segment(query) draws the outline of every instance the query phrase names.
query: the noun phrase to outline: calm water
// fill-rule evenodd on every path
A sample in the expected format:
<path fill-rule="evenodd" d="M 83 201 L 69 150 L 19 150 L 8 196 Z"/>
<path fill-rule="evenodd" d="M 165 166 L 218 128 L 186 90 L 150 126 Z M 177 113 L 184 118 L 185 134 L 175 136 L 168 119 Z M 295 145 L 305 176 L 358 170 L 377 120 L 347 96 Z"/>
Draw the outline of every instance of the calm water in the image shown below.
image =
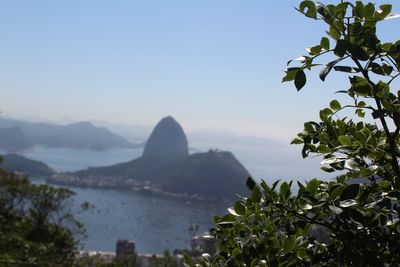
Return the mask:
<path fill-rule="evenodd" d="M 224 211 L 224 208 L 206 208 L 200 205 L 190 204 L 184 201 L 144 196 L 133 192 L 109 190 L 89 189 L 74 187 L 68 187 L 77 193 L 73 200 L 73 209 L 77 210 L 84 201 L 90 202 L 95 207 L 76 216 L 86 226 L 88 238 L 82 242 L 86 250 L 115 251 L 115 244 L 118 239 L 132 239 L 136 241 L 137 251 L 149 253 L 161 253 L 168 250 L 189 248 L 190 235 L 188 229 L 191 224 L 199 225 L 199 234 L 209 230 L 212 225 L 211 221 L 213 216 Z M 59 148 L 48 148 L 39 146 L 23 153 L 27 157 L 45 162 L 57 171 L 72 171 L 94 166 L 102 166 L 130 160 L 141 155 L 141 149 L 117 149 L 105 151 L 94 151 L 83 149 Z M 44 180 L 35 180 L 40 183 Z"/>
<path fill-rule="evenodd" d="M 200 206 L 190 205 L 184 202 L 165 199 L 158 199 L 139 195 L 129 192 L 122 192 L 111 190 L 104 190 L 72 188 L 77 194 L 74 200 L 77 206 L 84 201 L 89 201 L 96 207 L 78 216 L 79 220 L 86 225 L 89 238 L 85 242 L 85 248 L 92 250 L 100 250 L 113 251 L 115 248 L 115 242 L 119 239 L 126 239 L 135 240 L 137 249 L 140 252 L 160 253 L 167 249 L 172 250 L 176 248 L 189 248 L 189 234 L 188 229 L 191 224 L 196 224 L 200 226 L 199 233 L 206 231 L 212 226 L 211 219 L 215 212 Z"/>
<path fill-rule="evenodd" d="M 88 201 L 96 207 L 87 212 L 79 215 L 80 221 L 84 223 L 87 229 L 88 239 L 84 241 L 84 247 L 89 250 L 114 251 L 116 240 L 121 239 L 132 239 L 136 241 L 136 247 L 139 252 L 160 253 L 167 249 L 189 248 L 189 234 L 188 229 L 191 224 L 196 224 L 200 226 L 199 233 L 206 231 L 212 226 L 212 215 L 225 213 L 227 207 L 211 209 L 196 205 L 190 205 L 182 201 L 155 198 L 139 195 L 132 192 L 124 192 L 109 190 L 87 189 L 71 187 L 77 194 L 72 201 L 77 208 L 83 201 Z M 310 177 L 312 171 L 318 170 L 319 163 L 315 160 L 306 162 L 300 159 L 299 154 L 295 151 L 280 147 L 240 146 L 220 147 L 232 151 L 254 177 L 264 179 L 268 182 L 272 182 L 276 179 L 290 179 L 290 177 Z M 57 171 L 73 171 L 93 166 L 100 166 L 109 165 L 130 160 L 141 155 L 142 149 L 115 149 L 104 151 L 95 151 L 84 149 L 58 148 L 48 148 L 39 146 L 23 153 L 27 157 L 45 162 Z M 202 144 L 196 144 L 196 151 L 207 151 L 208 147 Z"/>

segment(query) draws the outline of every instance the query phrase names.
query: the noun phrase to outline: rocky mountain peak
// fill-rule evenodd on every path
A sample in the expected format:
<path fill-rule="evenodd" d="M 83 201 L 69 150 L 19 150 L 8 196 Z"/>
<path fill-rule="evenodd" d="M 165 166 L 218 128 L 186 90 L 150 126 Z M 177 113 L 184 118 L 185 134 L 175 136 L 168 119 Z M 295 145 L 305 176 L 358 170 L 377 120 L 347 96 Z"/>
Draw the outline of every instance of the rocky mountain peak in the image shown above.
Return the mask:
<path fill-rule="evenodd" d="M 173 117 L 169 116 L 164 118 L 156 125 L 151 134 L 145 146 L 143 153 L 143 157 L 148 158 L 157 158 L 174 159 L 187 157 L 189 155 L 188 148 L 188 144 L 186 136 L 182 128 L 178 122 L 173 118 Z"/>

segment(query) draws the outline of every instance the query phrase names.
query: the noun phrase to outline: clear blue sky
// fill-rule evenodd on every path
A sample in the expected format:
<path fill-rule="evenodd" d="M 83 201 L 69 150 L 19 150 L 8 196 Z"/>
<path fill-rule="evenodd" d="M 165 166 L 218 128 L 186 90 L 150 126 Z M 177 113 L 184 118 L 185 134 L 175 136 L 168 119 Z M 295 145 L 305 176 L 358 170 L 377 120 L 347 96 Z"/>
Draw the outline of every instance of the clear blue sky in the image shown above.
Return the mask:
<path fill-rule="evenodd" d="M 163 116 L 172 115 L 188 130 L 204 128 L 228 129 L 240 134 L 263 136 L 288 141 L 301 129 L 304 121 L 316 118 L 319 109 L 327 105 L 334 96 L 333 92 L 342 88 L 345 77 L 331 78 L 325 83 L 320 82 L 315 74 L 305 89 L 298 94 L 293 85 L 280 83 L 287 60 L 300 56 L 304 53 L 304 48 L 317 44 L 324 30 L 324 24 L 305 18 L 293 9 L 300 1 L 234 0 L 151 0 L 147 1 L 119 0 L 67 0 L 61 1 L 47 0 L 0 0 L 0 109 L 4 116 L 23 117 L 37 117 L 56 121 L 66 117 L 72 120 L 99 120 L 124 123 L 153 125 Z M 400 39 L 400 19 L 386 22 L 382 31 L 387 41 Z M 399 1 L 376 1 L 377 4 L 394 3 L 394 13 L 400 13 Z"/>

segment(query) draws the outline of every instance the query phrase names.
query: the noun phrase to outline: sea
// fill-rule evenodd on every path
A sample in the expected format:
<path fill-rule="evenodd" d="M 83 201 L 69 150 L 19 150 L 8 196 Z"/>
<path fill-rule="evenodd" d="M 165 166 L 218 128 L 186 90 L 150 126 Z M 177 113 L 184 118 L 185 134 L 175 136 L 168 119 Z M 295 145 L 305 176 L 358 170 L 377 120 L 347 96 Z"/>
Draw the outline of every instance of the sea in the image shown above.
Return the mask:
<path fill-rule="evenodd" d="M 141 195 L 136 192 L 74 187 L 69 186 L 76 194 L 71 201 L 71 210 L 76 213 L 76 218 L 86 226 L 87 238 L 81 239 L 81 245 L 85 250 L 104 251 L 115 251 L 116 242 L 120 239 L 135 240 L 136 250 L 143 253 L 162 253 L 166 250 L 183 249 L 190 249 L 190 243 L 193 233 L 188 230 L 192 226 L 199 228 L 196 234 L 202 234 L 210 230 L 213 226 L 212 220 L 213 216 L 227 213 L 228 203 L 212 207 L 180 200 Z M 278 148 L 267 150 L 257 146 L 241 146 L 222 147 L 231 150 L 241 163 L 247 168 L 254 178 L 258 180 L 263 179 L 269 183 L 273 182 L 278 179 L 289 180 L 295 177 L 299 180 L 304 180 L 322 172 L 311 172 L 309 169 L 318 170 L 319 162 L 315 160 L 299 162 L 299 154 L 293 155 L 295 151 Z M 90 167 L 111 165 L 116 163 L 125 162 L 141 156 L 142 149 L 111 149 L 103 151 L 95 151 L 87 149 L 59 148 L 50 148 L 42 146 L 37 146 L 21 153 L 26 157 L 44 162 L 57 171 L 76 171 Z M 208 148 L 206 144 L 197 143 L 190 149 L 192 153 L 206 151 Z M 90 202 L 94 206 L 83 213 L 78 212 L 81 204 L 86 201 Z M 31 178 L 37 183 L 46 183 L 39 177 Z"/>

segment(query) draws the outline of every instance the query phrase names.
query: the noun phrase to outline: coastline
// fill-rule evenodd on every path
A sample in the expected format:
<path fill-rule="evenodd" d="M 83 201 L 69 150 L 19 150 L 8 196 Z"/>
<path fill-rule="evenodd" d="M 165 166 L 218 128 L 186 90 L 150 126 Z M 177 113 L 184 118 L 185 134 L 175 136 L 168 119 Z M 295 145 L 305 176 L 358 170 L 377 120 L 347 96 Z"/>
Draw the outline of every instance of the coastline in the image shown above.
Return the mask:
<path fill-rule="evenodd" d="M 194 205 L 209 206 L 228 207 L 231 203 L 230 201 L 211 198 L 205 198 L 194 194 L 180 193 L 165 191 L 158 185 L 150 183 L 149 181 L 140 181 L 132 179 L 125 179 L 121 177 L 88 177 L 84 178 L 63 173 L 44 178 L 45 182 L 51 184 L 62 186 L 97 189 L 104 190 L 115 190 L 127 192 L 131 192 L 148 197 L 182 201 L 189 205 L 194 204 Z"/>

